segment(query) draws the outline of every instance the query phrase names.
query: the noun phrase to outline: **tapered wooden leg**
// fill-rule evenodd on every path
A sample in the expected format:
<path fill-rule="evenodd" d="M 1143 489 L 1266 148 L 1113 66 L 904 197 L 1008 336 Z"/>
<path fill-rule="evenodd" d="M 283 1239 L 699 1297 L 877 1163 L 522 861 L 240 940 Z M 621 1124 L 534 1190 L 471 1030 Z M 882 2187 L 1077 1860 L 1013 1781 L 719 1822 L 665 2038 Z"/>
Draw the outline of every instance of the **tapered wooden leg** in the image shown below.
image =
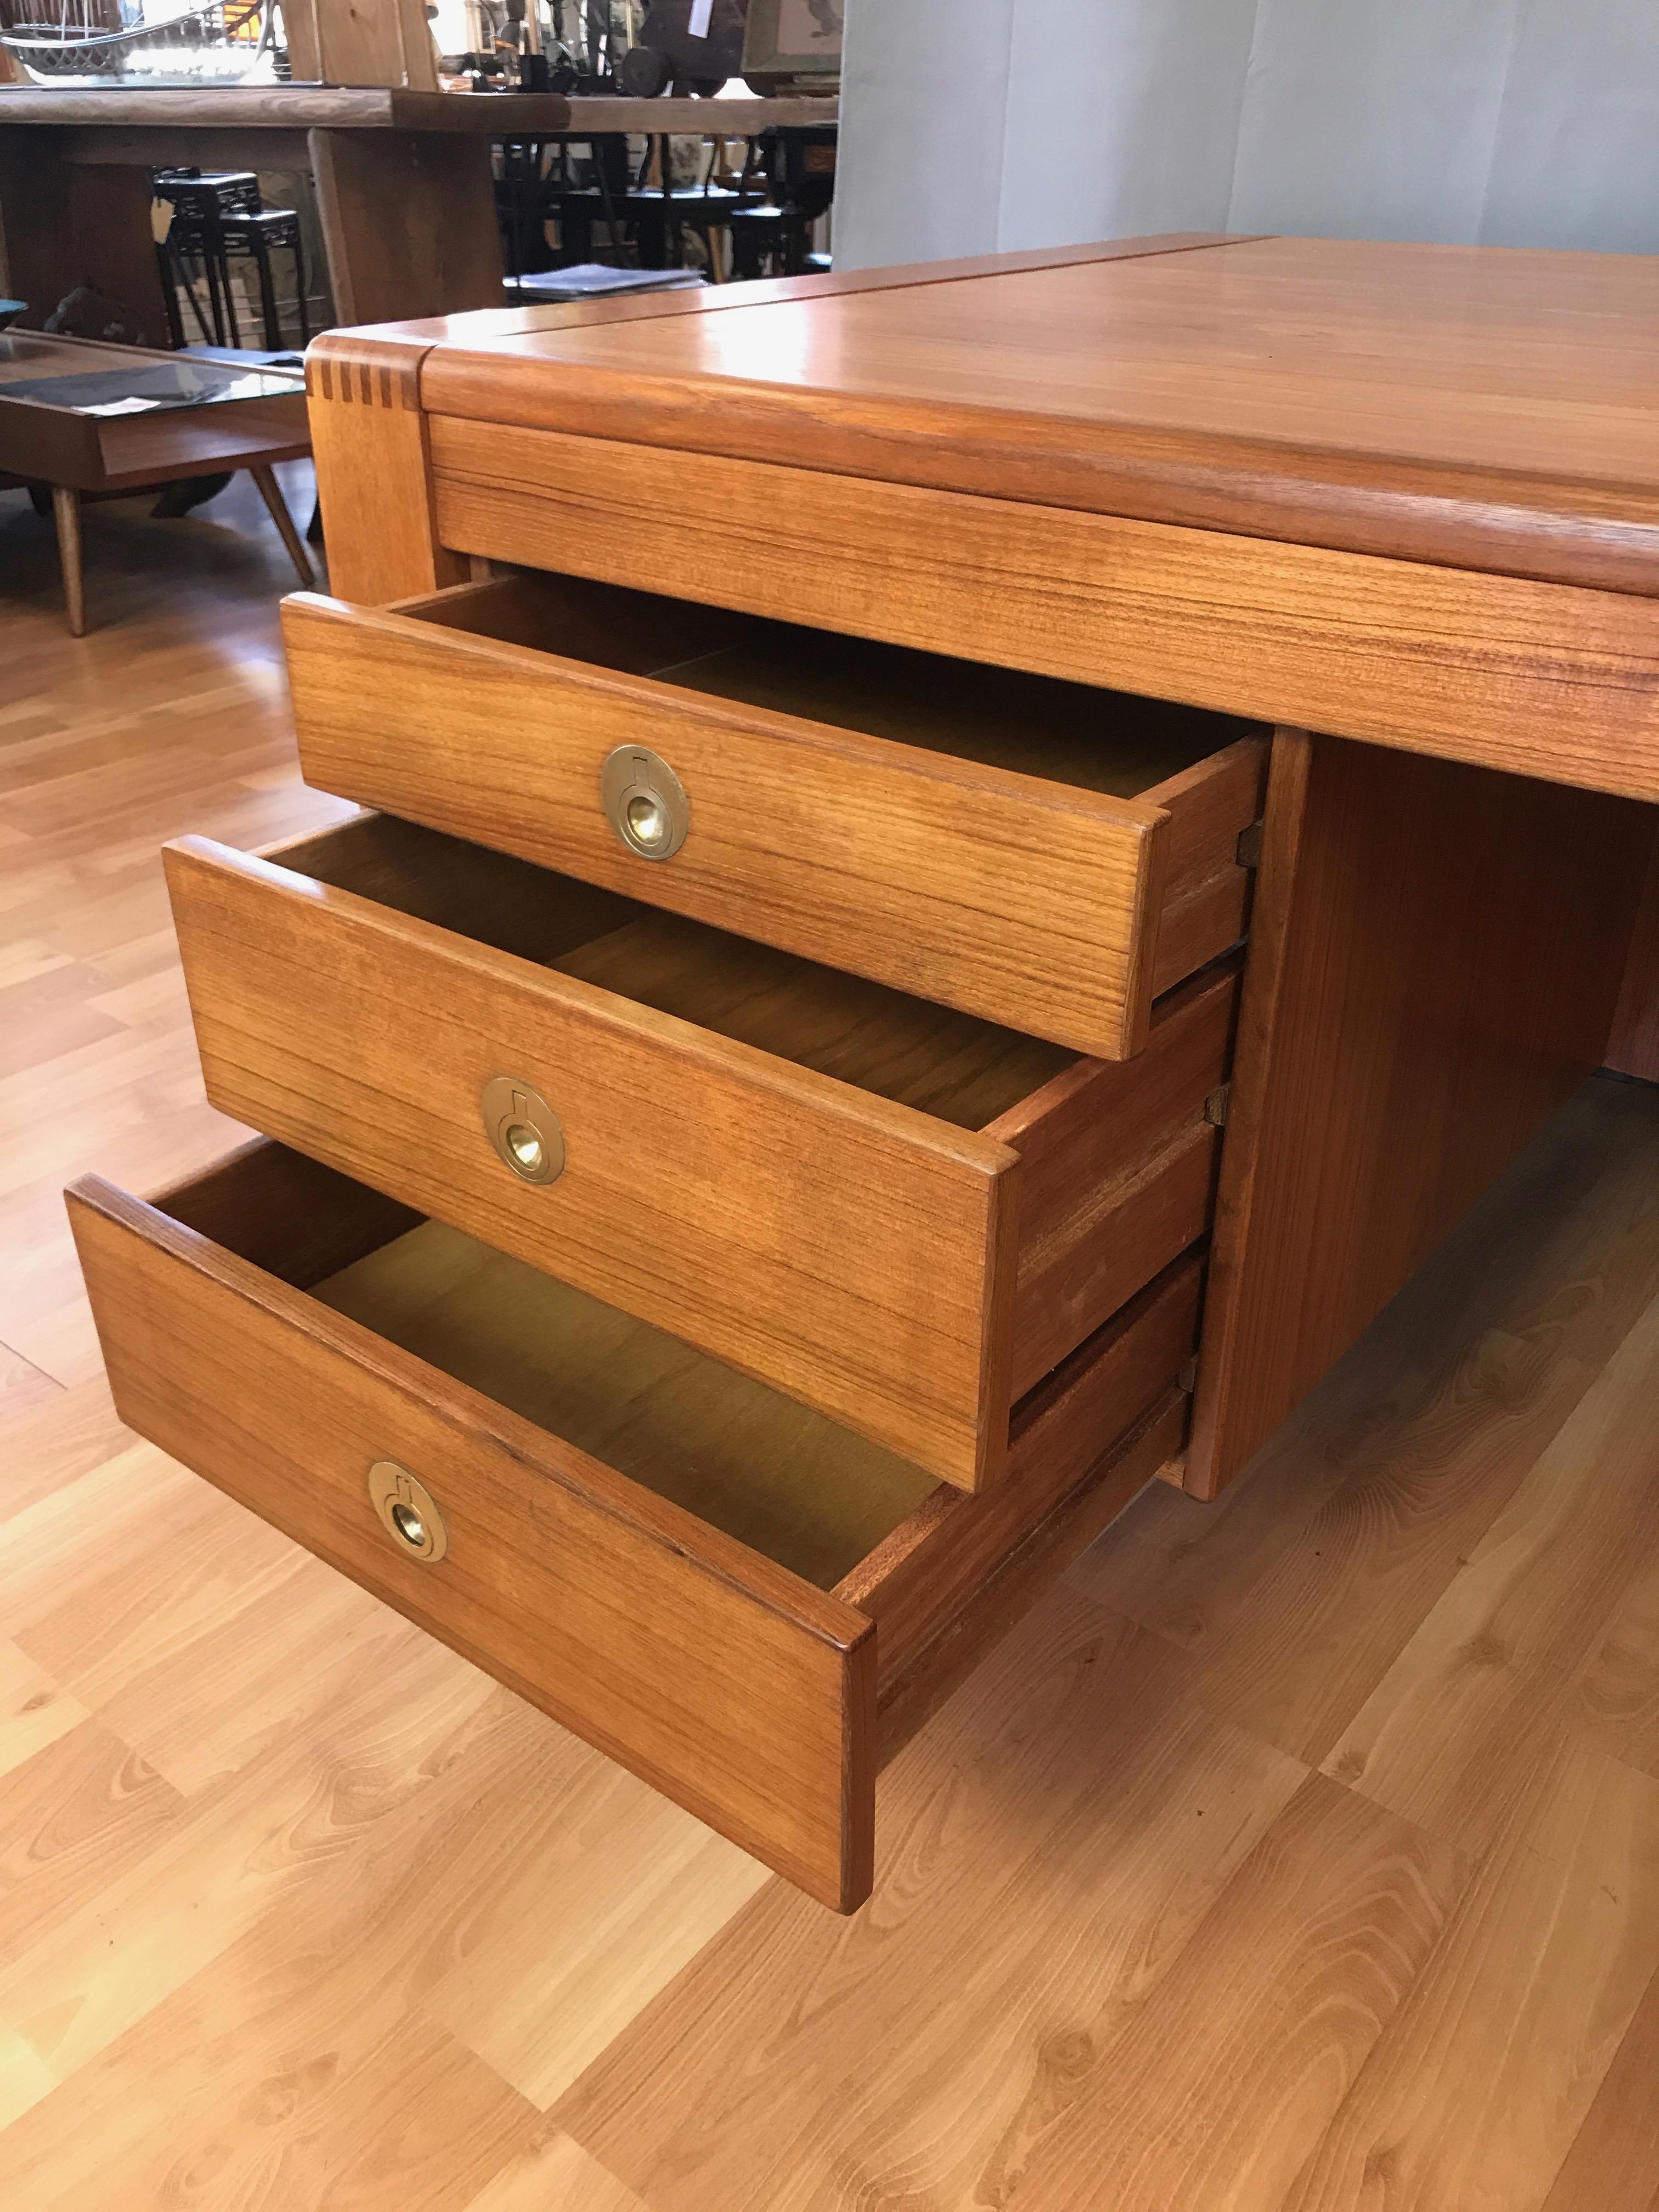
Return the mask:
<path fill-rule="evenodd" d="M 52 497 L 57 538 L 70 632 L 77 638 L 86 632 L 82 570 L 82 553 L 79 492 L 70 487 L 53 486 Z"/>
<path fill-rule="evenodd" d="M 315 574 L 303 540 L 298 532 L 271 468 L 268 464 L 252 467 L 250 471 L 284 543 L 302 587 L 309 588 L 315 582 Z"/>

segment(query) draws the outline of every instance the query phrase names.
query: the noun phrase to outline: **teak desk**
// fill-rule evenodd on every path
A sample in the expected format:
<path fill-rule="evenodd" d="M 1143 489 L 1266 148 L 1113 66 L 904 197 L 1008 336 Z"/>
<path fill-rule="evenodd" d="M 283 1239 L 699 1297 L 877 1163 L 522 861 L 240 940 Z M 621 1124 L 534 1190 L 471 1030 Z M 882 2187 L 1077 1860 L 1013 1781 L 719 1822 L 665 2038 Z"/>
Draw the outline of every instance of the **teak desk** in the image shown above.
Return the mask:
<path fill-rule="evenodd" d="M 831 1905 L 851 1910 L 872 1886 L 876 1769 L 1149 1476 L 1213 1498 L 1583 1077 L 1605 1061 L 1659 1077 L 1659 289 L 1651 264 L 1607 257 L 1188 236 L 328 335 L 309 357 L 312 419 L 336 597 L 290 599 L 285 635 L 307 777 L 381 811 L 261 857 L 190 838 L 167 860 L 209 1094 L 270 1138 L 149 1206 L 90 1180 L 71 1202 L 118 1405 L 138 1427 Z"/>

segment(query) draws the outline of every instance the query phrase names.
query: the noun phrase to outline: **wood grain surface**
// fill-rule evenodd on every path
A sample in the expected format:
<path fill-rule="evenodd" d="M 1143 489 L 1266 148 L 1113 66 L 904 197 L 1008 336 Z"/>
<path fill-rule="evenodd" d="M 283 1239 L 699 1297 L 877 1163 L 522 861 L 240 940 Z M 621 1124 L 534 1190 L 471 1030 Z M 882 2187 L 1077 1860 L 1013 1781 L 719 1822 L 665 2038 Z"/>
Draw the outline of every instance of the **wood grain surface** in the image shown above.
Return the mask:
<path fill-rule="evenodd" d="M 260 1126 L 757 1374 L 968 1488 L 994 1476 L 1006 1437 L 1006 1407 L 1206 1229 L 1216 1141 L 1205 1101 L 1226 1074 L 1237 974 L 1229 966 L 1163 1000 L 1146 1050 L 1131 1062 L 1094 1062 L 618 900 L 472 848 L 374 817 L 288 852 L 283 869 L 200 846 L 168 857 L 204 1062 L 214 1096 Z M 477 1098 L 489 1076 L 508 1067 L 554 1097 L 568 1144 L 564 1174 L 540 1188 L 511 1179 L 486 1141 Z M 776 1151 L 776 1188 L 750 1180 L 751 1231 L 732 1218 L 732 1182 L 706 1158 L 702 1123 L 682 1121 L 664 1086 L 677 1065 L 708 1115 L 722 1087 Z M 434 1063 L 427 1033 L 386 1017 L 387 988 L 397 1000 L 443 1006 L 455 1073 Z M 619 1043 L 645 1106 L 619 1142 L 612 1061 Z M 1029 1154 L 1032 1175 L 1016 1217 L 999 1189 Z M 952 1388 L 963 1394 L 957 1437 L 937 1418 Z M 830 1203 L 816 1179 L 836 1159 L 843 1194 Z M 666 1224 L 643 1247 L 636 1232 L 650 1206 Z M 757 1256 L 735 1279 L 726 1259 L 737 1248 Z M 358 953 L 320 952 L 319 928 Z"/>
<path fill-rule="evenodd" d="M 417 373 L 422 348 L 400 343 L 369 343 L 341 332 L 323 332 L 307 353 L 307 398 L 319 502 L 329 548 L 330 581 L 337 592 L 374 599 L 428 592 L 463 581 L 466 563 L 439 545 L 432 523 L 428 421 L 419 405 Z"/>
<path fill-rule="evenodd" d="M 1041 270 L 1074 261 L 1117 260 L 1147 253 L 1188 252 L 1229 242 L 1211 234 L 1179 234 L 915 268 L 884 269 L 764 281 L 737 291 L 723 287 L 513 309 L 483 305 L 459 314 L 437 314 L 451 300 L 471 296 L 499 258 L 480 231 L 484 148 L 458 146 L 448 154 L 416 134 L 430 127 L 425 110 L 436 106 L 441 128 L 475 128 L 473 112 L 440 95 L 435 102 L 406 94 L 391 96 L 422 109 L 402 124 L 389 112 L 374 118 L 388 137 L 382 146 L 363 131 L 337 136 L 320 124 L 309 156 L 321 176 L 338 179 L 323 191 L 331 267 L 337 264 L 343 283 L 383 304 L 375 312 L 407 317 L 346 341 L 329 332 L 318 342 L 323 359 L 336 344 L 417 370 L 435 342 L 531 335 L 542 331 L 754 307 L 772 301 L 871 292 L 973 276 L 1006 265 Z M 381 428 L 384 481 L 325 441 L 319 477 L 335 501 L 335 586 L 345 596 L 373 604 L 432 587 L 408 566 L 430 533 L 423 457 Z M 446 170 L 460 212 L 456 220 L 441 193 L 434 203 L 422 172 Z M 127 150 L 131 161 L 179 158 L 140 143 Z M 403 206 L 398 187 L 413 181 L 415 215 Z M 502 95 L 490 109 L 507 128 L 510 114 Z M 440 584 L 459 580 L 453 570 L 434 579 Z"/>
<path fill-rule="evenodd" d="M 309 159 L 337 313 L 347 325 L 373 324 L 396 316 L 495 307 L 501 299 L 501 252 L 495 224 L 490 145 L 477 133 L 394 126 L 374 131 L 318 128 L 308 135 Z M 416 11 L 402 34 L 430 46 L 425 16 Z"/>
<path fill-rule="evenodd" d="M 744 315 L 690 314 L 522 333 L 454 328 L 422 368 L 424 402 L 433 413 L 730 456 L 1251 536 L 1653 595 L 1659 483 L 1650 428 L 1658 318 L 1647 263 L 1635 256 L 1269 238 L 1037 269 L 989 265 L 957 280 L 821 297 L 781 295 Z"/>
<path fill-rule="evenodd" d="M 1231 1880 L 1205 1924 L 1160 1988 L 1156 2022 L 1129 2011 L 1090 2053 L 1094 2066 L 1137 2117 L 1127 2128 L 1099 2097 L 1065 2116 L 1031 2156 L 1021 2182 L 1033 2201 L 1077 2201 L 1090 2190 L 1125 2212 L 1202 2212 L 1223 2197 L 1235 2206 L 1278 2212 L 1309 2151 L 1319 2142 L 1434 1950 L 1466 1877 L 1462 1856 L 1406 1823 L 1391 1820 L 1320 1777 L 1310 1777 Z M 1258 1957 L 1267 1949 L 1271 1964 L 1253 1974 L 1255 2005 L 1228 2007 L 1231 2033 L 1218 2045 L 1213 2022 L 1227 1984 L 1215 1962 Z M 1208 2126 L 1201 2132 L 1182 2124 L 1201 2084 L 1207 2091 Z M 1274 2125 L 1262 2129 L 1256 2115 L 1271 2102 Z"/>
<path fill-rule="evenodd" d="M 1643 798 L 1659 796 L 1659 609 L 1645 598 L 1201 528 L 1076 512 L 918 485 L 429 415 L 437 538 L 461 552 L 578 574 L 1033 671 Z"/>
<path fill-rule="evenodd" d="M 1501 1512 L 1474 1546 L 1466 1570 L 1443 1593 L 1327 1755 L 1328 1771 L 1459 1843 L 1480 1850 L 1551 1782 L 1565 1740 L 1578 1739 L 1580 1677 L 1599 1656 L 1601 1627 L 1616 1620 L 1632 1589 L 1635 1562 L 1646 1555 L 1653 1516 L 1651 1419 L 1634 1395 L 1659 1352 L 1659 1316 L 1650 1309 L 1633 1328 Z M 1429 1706 L 1444 1711 L 1432 1759 L 1413 1759 L 1402 1747 Z"/>
<path fill-rule="evenodd" d="M 1543 2205 L 1543 2212 L 1573 2212 L 1588 2203 L 1630 2208 L 1630 2212 L 1647 2212 L 1659 2197 L 1659 2110 L 1650 2094 L 1655 2067 L 1659 2064 L 1659 1972 L 1656 1969 L 1631 2018 Z"/>
<path fill-rule="evenodd" d="M 590 933 L 582 911 L 607 896 L 476 851 L 522 936 L 507 952 L 304 874 L 200 842 L 174 848 L 168 862 L 204 1063 L 215 1103 L 327 1162 L 711 1352 L 967 1487 L 996 1478 L 1006 1450 L 1013 1283 L 1013 1152 L 1000 1142 L 722 1034 L 617 992 L 614 969 L 590 981 L 522 957 L 538 927 L 543 961 Z M 568 1166 L 552 1183 L 525 1184 L 496 1158 L 479 1113 L 483 1085 L 505 1073 L 543 1091 L 562 1124 Z M 956 1070 L 911 1024 L 893 1036 L 880 1011 L 858 1041 L 941 1088 Z M 757 994 L 715 948 L 714 982 L 741 1006 Z M 969 1064 L 1007 1058 L 1018 1039 L 967 1040 Z M 766 979 L 787 1021 L 802 981 Z M 417 879 L 433 890 L 421 832 L 410 831 Z"/>
<path fill-rule="evenodd" d="M 1246 934 L 1253 896 L 1253 867 L 1240 861 L 1247 833 L 1258 830 L 1265 801 L 1271 746 L 1264 740 L 1237 742 L 1211 761 L 1196 763 L 1157 786 L 1158 802 L 1170 817 L 1165 839 L 1164 896 L 1157 917 L 1150 988 L 1155 1000 Z"/>
<path fill-rule="evenodd" d="M 1142 1044 L 1151 998 L 1242 936 L 1246 880 L 1235 859 L 1237 832 L 1256 815 L 1263 746 L 1238 740 L 1239 725 L 1098 691 L 783 626 L 751 624 L 693 608 L 550 577 L 462 588 L 468 628 L 447 628 L 436 599 L 416 620 L 319 599 L 292 599 L 283 616 L 289 671 L 306 771 L 321 787 L 1085 1051 L 1122 1058 Z M 629 852 L 601 804 L 600 769 L 614 749 L 647 745 L 667 760 L 690 800 L 690 833 L 672 858 L 655 862 Z M 483 635 L 491 593 L 507 641 Z M 654 665 L 641 636 L 661 610 Z"/>
<path fill-rule="evenodd" d="M 375 335 L 412 340 L 429 348 L 445 340 L 464 343 L 532 337 L 542 331 L 752 307 L 757 305 L 945 283 L 998 273 L 1135 258 L 1144 254 L 1192 252 L 1237 242 L 1237 234 L 1188 232 L 1155 234 L 995 254 L 755 280 L 740 291 L 722 285 L 658 293 L 626 295 L 404 320 L 382 325 Z"/>
<path fill-rule="evenodd" d="M 1659 1290 L 1659 1191 L 1647 1138 L 1659 1132 L 1652 1096 L 1604 1080 L 1587 1085 L 1508 1170 L 1258 1455 L 1250 1474 L 1214 1505 L 1175 1493 L 1146 1502 L 1120 1537 L 1097 1549 L 1079 1578 L 1102 1605 L 1128 1614 L 1183 1654 L 1182 1678 L 1213 1711 L 1314 1765 L 1322 1762 L 1405 1644 Z M 1588 1742 L 1654 1772 L 1659 1649 L 1649 1630 L 1649 1587 L 1638 1580 L 1610 1613 L 1605 1641 L 1574 1702 L 1575 1730 Z"/>
<path fill-rule="evenodd" d="M 896 1754 L 969 1679 L 1069 1566 L 1152 1481 L 1170 1480 L 1184 1440 L 1188 1406 L 1186 1393 L 1171 1384 L 1131 1429 L 1091 1463 L 1087 1473 L 1046 1516 L 999 1559 L 932 1640 L 922 1645 L 908 1665 L 883 1674 L 877 1698 L 879 1755 L 884 1763 Z M 1079 1392 L 1079 1405 L 1086 1407 L 1089 1393 Z"/>
<path fill-rule="evenodd" d="M 831 1589 L 940 1487 L 920 1469 L 657 1330 L 442 1224 L 428 1222 L 389 1240 L 313 1288 L 314 1298 L 468 1387 L 819 1589 Z M 1140 1408 L 1126 1400 L 1123 1424 Z"/>
<path fill-rule="evenodd" d="M 62 296 L 65 264 L 124 304 L 140 337 L 160 348 L 168 342 L 167 306 L 146 214 L 154 188 L 142 172 L 71 170 L 61 161 L 67 133 L 49 127 L 37 137 L 8 131 L 0 135 L 0 209 L 5 233 L 6 282 L 11 296 L 40 303 L 25 319 L 38 327 Z M 0 99 L 9 102 L 30 87 L 0 90 Z"/>
<path fill-rule="evenodd" d="M 1658 817 L 1651 808 L 1461 766 L 1285 732 L 1279 738 L 1223 1162 L 1188 1483 L 1206 1498 L 1224 1486 L 1547 1118 L 1601 1061 Z"/>
<path fill-rule="evenodd" d="M 1398 2203 L 1428 2205 L 1488 2200 L 1516 2206 L 1543 2203 L 1549 2179 L 1593 2108 L 1592 2084 L 1605 2080 L 1659 1960 L 1659 1908 L 1649 1873 L 1659 1855 L 1659 1781 L 1582 1752 L 1567 1756 L 1537 1806 L 1492 1838 L 1408 1995 L 1389 2020 L 1285 2203 L 1286 2212 L 1332 2212 L 1354 2205 L 1382 2175 Z M 1505 2022 L 1504 2048 L 1494 2050 L 1486 2023 Z M 1629 2148 L 1639 2161 L 1644 2130 L 1638 2118 Z M 1605 2195 L 1565 2201 L 1619 2203 Z"/>
<path fill-rule="evenodd" d="M 1272 1737 L 1267 1704 L 1223 1718 L 1231 1680 L 1261 1688 L 1263 1652 L 1280 1649 L 1284 1686 L 1339 1672 L 1332 1702 L 1348 1705 L 1461 1570 L 1433 1510 L 1443 1488 L 1468 1522 L 1498 1506 L 1659 1286 L 1658 1122 L 1651 1092 L 1592 1085 L 1480 1225 L 1435 1262 L 1285 1431 L 1273 1494 L 1255 1512 L 1255 1483 L 1209 1509 L 1154 1483 L 1073 1575 L 1097 1603 L 1045 1606 L 886 1774 L 893 1838 L 878 1888 L 886 1913 L 826 1934 L 780 1893 L 757 1899 L 556 2107 L 562 2124 L 648 2203 L 682 2208 L 921 2195 L 956 2209 L 996 2200 L 1050 2212 L 1094 2200 L 1094 2177 L 1110 2173 L 1114 2203 L 1230 2203 L 1355 2212 L 1387 2189 L 1425 2212 L 1470 2200 L 1536 2212 L 1581 2125 L 1588 2172 L 1622 2187 L 1608 2202 L 1644 2212 L 1658 2176 L 1639 2093 L 1659 1885 L 1651 1779 L 1590 1750 L 1546 1761 L 1513 1816 L 1478 1856 L 1394 1813 L 1375 1830 Z M 1266 1583 L 1266 1602 L 1218 1611 L 1188 1651 L 1176 1638 L 1196 1606 Z M 1156 1609 L 1170 1569 L 1185 1573 L 1184 1601 L 1150 1637 L 1115 1608 Z M 1581 1495 L 1596 1465 L 1583 1450 L 1550 1455 L 1551 1480 Z M 1431 1764 L 1458 1709 L 1423 1709 L 1417 1745 Z M 1619 1380 L 1632 1420 L 1655 1371 L 1650 1358 Z M 1578 1664 L 1599 1633 L 1580 1620 Z M 1551 2212 L 1585 2202 L 1563 2187 Z"/>

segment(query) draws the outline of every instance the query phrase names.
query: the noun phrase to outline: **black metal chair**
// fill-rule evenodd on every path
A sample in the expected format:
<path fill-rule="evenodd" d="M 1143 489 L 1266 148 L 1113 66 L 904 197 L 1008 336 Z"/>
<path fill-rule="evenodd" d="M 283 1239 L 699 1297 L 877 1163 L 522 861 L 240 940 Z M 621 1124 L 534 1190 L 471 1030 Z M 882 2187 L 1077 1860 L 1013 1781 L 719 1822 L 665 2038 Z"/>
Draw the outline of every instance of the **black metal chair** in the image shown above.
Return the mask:
<path fill-rule="evenodd" d="M 495 193 L 508 283 L 549 267 L 585 264 L 595 259 L 595 232 L 603 224 L 611 255 L 620 258 L 631 243 L 642 269 L 657 270 L 682 266 L 684 231 L 700 234 L 711 273 L 717 268 L 711 237 L 744 202 L 744 191 L 714 181 L 718 145 L 712 147 L 701 184 L 664 187 L 648 181 L 652 155 L 649 144 L 636 177 L 629 173 L 625 138 L 605 133 L 590 142 L 589 180 L 572 181 L 568 146 L 560 143 L 550 167 L 544 162 L 541 141 L 504 142 Z M 548 223 L 557 223 L 559 242 L 556 252 L 546 244 Z"/>

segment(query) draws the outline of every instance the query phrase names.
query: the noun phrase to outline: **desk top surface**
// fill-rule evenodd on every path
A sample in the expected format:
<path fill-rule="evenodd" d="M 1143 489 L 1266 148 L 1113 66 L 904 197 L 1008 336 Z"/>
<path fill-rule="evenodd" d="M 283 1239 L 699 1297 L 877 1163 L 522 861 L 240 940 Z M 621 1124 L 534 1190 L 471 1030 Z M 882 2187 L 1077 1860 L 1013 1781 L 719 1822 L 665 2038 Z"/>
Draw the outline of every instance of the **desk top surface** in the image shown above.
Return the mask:
<path fill-rule="evenodd" d="M 436 342 L 422 365 L 422 399 L 429 410 L 664 445 L 691 444 L 742 457 L 1659 594 L 1659 258 L 1310 240 L 1175 238 L 746 288 L 586 309 L 532 309 L 409 327 Z"/>

